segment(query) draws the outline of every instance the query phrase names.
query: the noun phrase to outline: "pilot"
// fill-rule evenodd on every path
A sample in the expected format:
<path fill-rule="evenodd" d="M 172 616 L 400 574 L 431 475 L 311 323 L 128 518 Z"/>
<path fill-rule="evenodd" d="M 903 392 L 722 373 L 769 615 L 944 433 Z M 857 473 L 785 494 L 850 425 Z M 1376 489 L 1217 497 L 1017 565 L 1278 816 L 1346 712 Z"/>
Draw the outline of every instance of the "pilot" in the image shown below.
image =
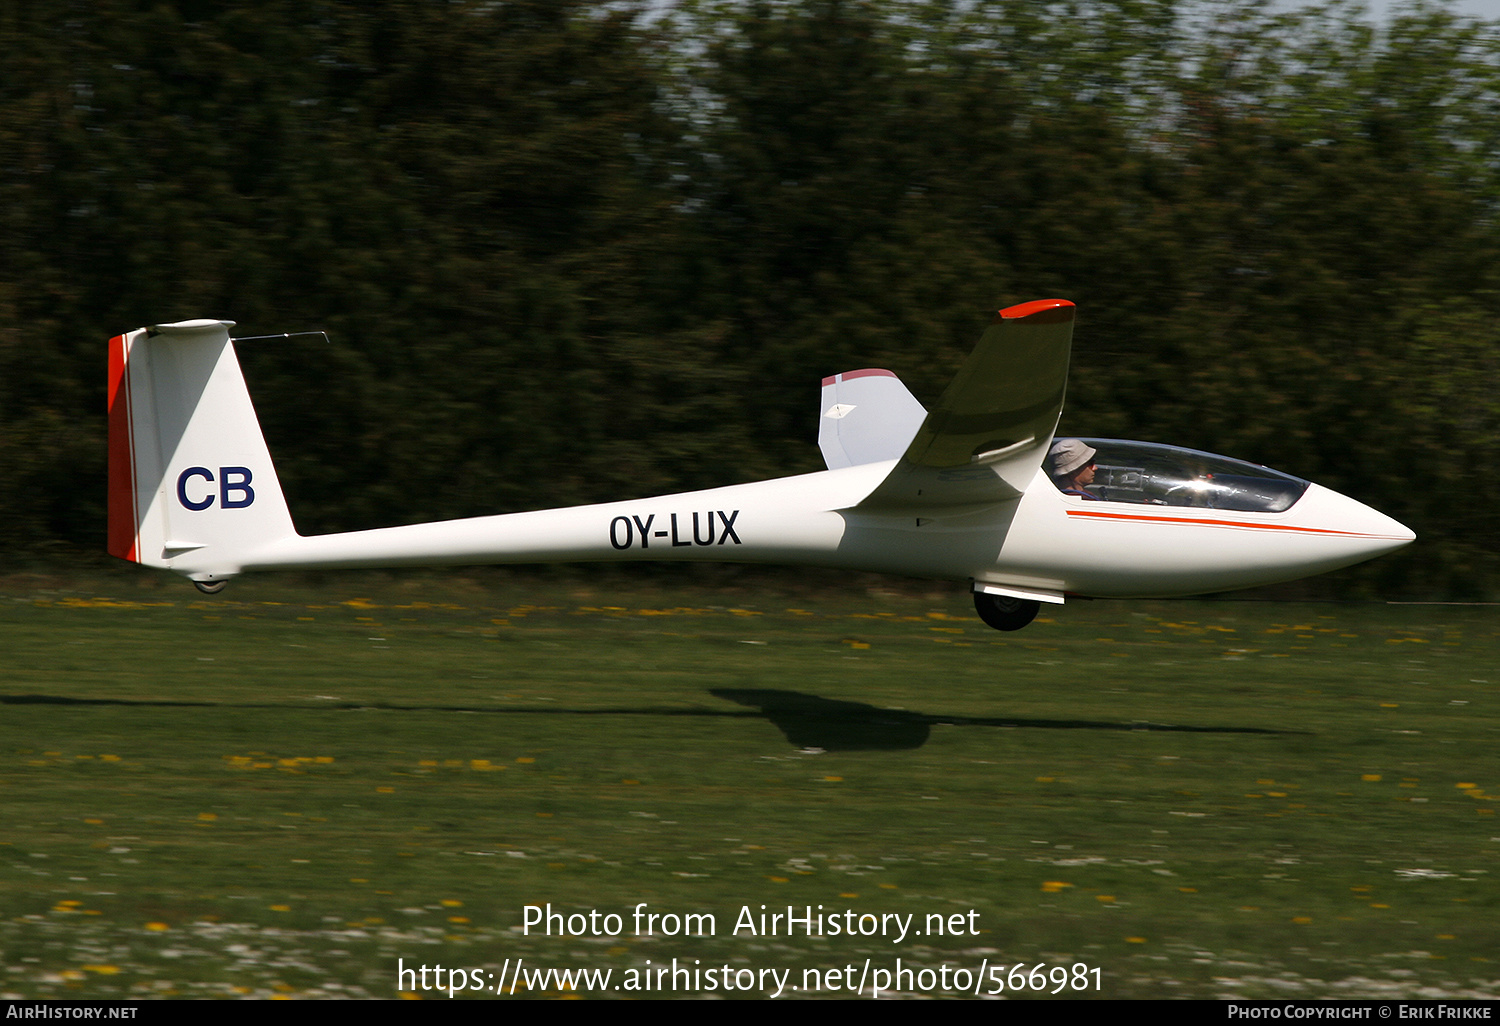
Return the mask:
<path fill-rule="evenodd" d="M 1066 438 L 1055 441 L 1048 455 L 1051 476 L 1057 487 L 1065 494 L 1077 496 L 1089 500 L 1098 500 L 1100 496 L 1090 493 L 1087 488 L 1094 480 L 1096 450 L 1077 438 Z"/>

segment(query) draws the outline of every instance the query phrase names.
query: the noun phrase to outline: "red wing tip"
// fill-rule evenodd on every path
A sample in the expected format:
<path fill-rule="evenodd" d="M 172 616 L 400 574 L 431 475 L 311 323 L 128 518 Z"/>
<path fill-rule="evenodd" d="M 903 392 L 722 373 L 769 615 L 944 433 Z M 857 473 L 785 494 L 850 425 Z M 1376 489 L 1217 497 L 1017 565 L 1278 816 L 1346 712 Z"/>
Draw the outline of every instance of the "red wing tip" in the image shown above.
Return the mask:
<path fill-rule="evenodd" d="M 1074 303 L 1061 299 L 1045 299 L 1019 304 L 1000 310 L 995 320 L 1011 320 L 1031 318 L 1040 323 L 1060 322 L 1073 320 L 1075 313 Z"/>
<path fill-rule="evenodd" d="M 822 379 L 822 385 L 826 387 L 840 381 L 846 381 L 857 378 L 871 376 L 883 376 L 896 377 L 893 371 L 882 369 L 868 368 L 845 372 L 831 376 Z"/>

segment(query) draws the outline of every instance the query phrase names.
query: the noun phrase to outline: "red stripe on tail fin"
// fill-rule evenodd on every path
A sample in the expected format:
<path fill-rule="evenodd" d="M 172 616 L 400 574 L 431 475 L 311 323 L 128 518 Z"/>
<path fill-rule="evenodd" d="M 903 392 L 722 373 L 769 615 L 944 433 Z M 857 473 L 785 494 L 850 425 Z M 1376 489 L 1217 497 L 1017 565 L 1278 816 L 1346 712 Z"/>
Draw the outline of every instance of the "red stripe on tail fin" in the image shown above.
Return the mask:
<path fill-rule="evenodd" d="M 138 563 L 138 530 L 130 414 L 130 392 L 127 365 L 127 338 L 122 335 L 110 339 L 108 366 L 108 504 L 107 551 L 114 556 Z"/>

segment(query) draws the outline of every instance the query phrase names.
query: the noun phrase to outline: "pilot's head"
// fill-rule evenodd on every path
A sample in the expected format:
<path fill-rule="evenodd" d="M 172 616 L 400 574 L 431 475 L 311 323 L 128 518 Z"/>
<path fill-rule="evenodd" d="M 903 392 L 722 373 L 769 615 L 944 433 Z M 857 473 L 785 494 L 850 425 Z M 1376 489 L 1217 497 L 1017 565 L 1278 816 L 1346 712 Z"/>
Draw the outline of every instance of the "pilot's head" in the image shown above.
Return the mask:
<path fill-rule="evenodd" d="M 1051 475 L 1056 479 L 1070 479 L 1080 470 L 1093 464 L 1097 450 L 1076 438 L 1065 438 L 1056 440 L 1049 452 L 1048 459 Z"/>

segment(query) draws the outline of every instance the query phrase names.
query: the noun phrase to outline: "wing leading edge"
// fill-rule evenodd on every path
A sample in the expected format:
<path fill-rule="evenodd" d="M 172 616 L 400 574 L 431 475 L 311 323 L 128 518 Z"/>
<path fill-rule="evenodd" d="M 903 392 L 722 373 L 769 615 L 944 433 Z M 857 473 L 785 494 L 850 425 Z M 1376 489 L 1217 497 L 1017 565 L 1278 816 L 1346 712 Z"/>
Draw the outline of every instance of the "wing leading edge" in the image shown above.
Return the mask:
<path fill-rule="evenodd" d="M 1051 444 L 1064 401 L 1075 312 L 1073 303 L 1050 298 L 1001 309 L 919 428 L 887 478 L 852 509 L 872 513 L 929 512 L 955 514 L 1011 500 L 1023 493 L 1034 477 Z"/>

